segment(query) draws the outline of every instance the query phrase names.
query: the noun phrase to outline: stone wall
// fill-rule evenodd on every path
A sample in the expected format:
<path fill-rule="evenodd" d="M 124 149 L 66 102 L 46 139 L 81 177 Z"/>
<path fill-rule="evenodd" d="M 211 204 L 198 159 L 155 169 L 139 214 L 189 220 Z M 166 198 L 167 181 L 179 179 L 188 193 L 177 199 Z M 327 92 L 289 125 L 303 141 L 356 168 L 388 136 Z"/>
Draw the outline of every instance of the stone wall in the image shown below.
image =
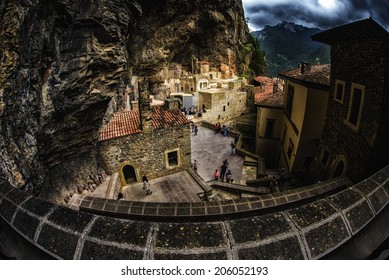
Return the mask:
<path fill-rule="evenodd" d="M 191 151 L 190 136 L 190 128 L 188 124 L 184 126 L 171 127 L 160 129 L 156 129 L 149 133 L 142 133 L 130 135 L 123 137 L 107 140 L 99 143 L 100 156 L 106 170 L 110 174 L 118 172 L 123 163 L 127 163 L 137 169 L 141 177 L 145 175 L 151 178 L 156 178 L 184 170 L 190 166 Z M 179 148 L 178 152 L 180 159 L 180 165 L 170 169 L 167 165 L 165 152 Z"/>
<path fill-rule="evenodd" d="M 241 0 L 229 0 L 225 1 L 125 0 L 93 0 L 77 1 L 63 0 L 59 1 L 37 0 L 22 1 L 16 0 L 0 1 L 0 144 L 0 177 L 6 179 L 12 186 L 34 188 L 35 194 L 55 202 L 62 202 L 64 196 L 77 191 L 77 186 L 86 182 L 91 175 L 96 175 L 99 169 L 96 146 L 99 130 L 105 116 L 122 108 L 126 89 L 132 75 L 150 78 L 151 87 L 158 93 L 158 87 L 166 78 L 163 70 L 169 69 L 169 63 L 178 63 L 190 68 L 193 55 L 208 59 L 217 65 L 230 61 L 234 69 L 240 68 L 244 58 L 243 47 L 246 43 L 249 30 L 246 24 Z"/>
<path fill-rule="evenodd" d="M 200 109 L 203 103 L 205 104 L 207 112 L 203 116 L 203 120 L 214 123 L 219 122 L 224 122 L 228 120 L 239 116 L 246 112 L 247 112 L 247 93 L 234 90 L 220 89 L 212 89 L 203 92 L 199 91 L 200 99 Z"/>
<path fill-rule="evenodd" d="M 387 93 L 389 88 L 388 74 L 389 64 L 389 43 L 376 41 L 360 42 L 344 43 L 338 46 L 332 46 L 331 53 L 331 87 L 326 122 L 323 131 L 323 147 L 330 152 L 330 160 L 325 169 L 320 162 L 320 158 L 316 158 L 310 172 L 310 176 L 317 179 L 327 178 L 332 175 L 336 164 L 336 160 L 343 156 L 346 162 L 347 174 L 351 180 L 357 181 L 368 176 L 388 163 L 389 151 L 387 144 L 389 140 L 388 124 L 389 120 L 389 97 Z M 352 83 L 357 83 L 365 86 L 364 101 L 359 129 L 356 131 L 344 123 L 348 113 L 350 101 Z M 335 79 L 345 81 L 345 92 L 343 104 L 334 100 Z"/>

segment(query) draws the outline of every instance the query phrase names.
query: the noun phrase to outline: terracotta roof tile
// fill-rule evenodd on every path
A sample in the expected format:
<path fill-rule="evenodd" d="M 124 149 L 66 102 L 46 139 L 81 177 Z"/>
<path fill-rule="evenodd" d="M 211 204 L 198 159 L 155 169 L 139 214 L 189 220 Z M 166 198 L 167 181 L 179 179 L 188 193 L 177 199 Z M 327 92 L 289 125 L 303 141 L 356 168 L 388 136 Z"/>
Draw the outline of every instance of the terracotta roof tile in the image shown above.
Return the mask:
<path fill-rule="evenodd" d="M 109 139 L 115 138 L 138 133 L 142 132 L 140 129 L 139 110 L 132 110 L 130 111 L 126 111 L 115 113 L 110 121 L 104 128 L 100 130 L 99 135 L 99 141 L 103 141 Z"/>
<path fill-rule="evenodd" d="M 265 92 L 261 92 L 261 87 L 257 87 L 254 89 L 255 99 L 255 104 L 261 106 L 271 107 L 278 108 L 284 108 L 285 101 L 285 97 L 283 93 L 282 88 L 279 88 L 277 92 L 273 94 L 273 84 L 270 85 L 272 86 L 266 86 Z"/>
<path fill-rule="evenodd" d="M 265 76 L 257 76 L 259 77 L 255 77 L 254 80 L 257 81 L 257 82 L 262 84 L 263 83 L 271 83 L 273 82 L 272 78 Z"/>
<path fill-rule="evenodd" d="M 153 112 L 152 113 L 152 124 L 155 129 L 159 129 L 161 128 L 173 126 L 184 125 L 189 123 L 189 121 L 182 112 L 178 109 L 174 109 L 170 110 L 163 106 L 155 106 L 153 107 L 152 108 Z"/>
<path fill-rule="evenodd" d="M 138 110 L 127 111 L 119 112 L 115 113 L 109 123 L 99 131 L 99 141 L 103 141 L 106 140 L 134 134 L 143 132 L 140 128 L 140 119 Z M 152 106 L 152 124 L 154 129 L 158 129 L 173 126 L 184 125 L 189 123 L 189 121 L 181 111 L 177 109 L 169 110 L 163 106 Z"/>
<path fill-rule="evenodd" d="M 301 73 L 301 69 L 299 68 L 294 69 L 283 72 L 279 74 L 287 78 L 292 78 L 299 81 L 313 83 L 321 85 L 329 86 L 330 84 L 330 68 L 331 70 L 330 64 L 324 64 L 322 65 L 313 65 L 309 68 L 303 73 Z"/>

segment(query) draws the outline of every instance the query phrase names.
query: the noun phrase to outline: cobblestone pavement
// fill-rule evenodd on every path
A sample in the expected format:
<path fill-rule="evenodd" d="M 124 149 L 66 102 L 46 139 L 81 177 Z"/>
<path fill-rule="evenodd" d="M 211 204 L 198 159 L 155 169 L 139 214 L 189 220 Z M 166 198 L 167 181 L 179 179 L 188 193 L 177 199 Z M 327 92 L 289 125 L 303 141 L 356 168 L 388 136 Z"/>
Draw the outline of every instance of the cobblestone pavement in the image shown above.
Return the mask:
<path fill-rule="evenodd" d="M 184 202 L 197 202 L 201 201 L 197 194 L 203 192 L 203 190 L 186 171 L 159 178 L 150 180 L 149 181 L 152 192 L 152 195 L 145 195 L 146 191 L 143 188 L 143 183 L 132 184 L 123 188 L 122 191 L 125 200 L 151 202 L 173 202 L 177 203 Z"/>
<path fill-rule="evenodd" d="M 198 173 L 206 182 L 213 180 L 213 174 L 216 168 L 220 171 L 223 160 L 227 159 L 229 163 L 228 168 L 231 170 L 233 181 L 240 184 L 243 167 L 244 158 L 237 155 L 231 157 L 231 149 L 230 144 L 234 139 L 231 137 L 225 137 L 220 134 L 215 135 L 214 131 L 200 126 L 197 135 L 191 134 L 191 145 L 192 157 L 191 161 L 197 160 L 199 164 Z"/>

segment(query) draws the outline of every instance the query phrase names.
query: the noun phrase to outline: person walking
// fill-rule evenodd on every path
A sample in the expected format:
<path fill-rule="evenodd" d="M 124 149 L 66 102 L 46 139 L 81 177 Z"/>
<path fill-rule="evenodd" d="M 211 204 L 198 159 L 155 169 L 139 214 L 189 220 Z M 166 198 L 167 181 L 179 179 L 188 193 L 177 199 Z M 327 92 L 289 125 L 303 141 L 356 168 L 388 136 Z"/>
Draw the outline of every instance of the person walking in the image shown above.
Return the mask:
<path fill-rule="evenodd" d="M 198 132 L 198 128 L 196 124 L 194 130 L 195 134 L 196 136 Z"/>
<path fill-rule="evenodd" d="M 195 159 L 192 165 L 193 168 L 196 173 L 197 173 L 198 165 L 198 163 Z"/>
<path fill-rule="evenodd" d="M 233 179 L 232 181 L 232 175 L 231 170 L 228 170 L 227 174 L 226 175 L 226 182 L 228 183 L 232 183 Z"/>
<path fill-rule="evenodd" d="M 239 139 L 240 135 L 238 132 L 237 132 L 234 138 L 234 141 L 235 145 L 236 145 Z"/>
<path fill-rule="evenodd" d="M 231 147 L 231 156 L 235 156 L 236 152 L 236 146 L 232 140 L 230 145 Z"/>
<path fill-rule="evenodd" d="M 219 169 L 215 169 L 214 174 L 214 180 L 217 180 L 215 181 L 219 180 L 220 176 L 220 174 L 218 170 Z"/>
<path fill-rule="evenodd" d="M 150 186 L 150 184 L 147 177 L 144 174 L 143 179 L 143 185 L 144 183 L 143 189 L 146 190 L 146 195 L 151 195 L 152 193 Z"/>
<path fill-rule="evenodd" d="M 223 181 L 227 170 L 227 166 L 228 165 L 224 164 L 221 166 L 221 170 L 220 175 L 221 181 Z"/>
<path fill-rule="evenodd" d="M 275 176 L 273 176 L 270 182 L 270 191 L 271 193 L 275 193 L 276 191 L 276 189 L 277 181 Z"/>

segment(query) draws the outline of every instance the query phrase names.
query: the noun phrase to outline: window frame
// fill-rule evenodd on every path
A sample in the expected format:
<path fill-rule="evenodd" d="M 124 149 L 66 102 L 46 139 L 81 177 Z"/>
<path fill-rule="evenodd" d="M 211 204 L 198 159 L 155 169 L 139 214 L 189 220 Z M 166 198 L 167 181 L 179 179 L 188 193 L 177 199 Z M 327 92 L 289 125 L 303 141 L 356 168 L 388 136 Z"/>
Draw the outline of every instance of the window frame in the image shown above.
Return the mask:
<path fill-rule="evenodd" d="M 165 153 L 165 164 L 167 169 L 172 169 L 180 167 L 181 165 L 180 148 L 175 148 L 177 149 L 166 150 Z M 172 153 L 176 153 L 177 155 L 177 164 L 173 165 L 170 165 L 169 158 L 169 154 L 171 154 Z"/>
<path fill-rule="evenodd" d="M 346 85 L 345 81 L 336 79 L 335 82 L 334 96 L 334 100 L 341 104 L 345 103 L 344 102 L 345 90 L 345 83 Z M 342 85 L 343 89 L 341 95 L 341 99 L 339 99 L 337 98 L 338 94 L 338 86 L 341 85 Z"/>
<path fill-rule="evenodd" d="M 351 87 L 350 98 L 347 115 L 347 117 L 344 122 L 344 123 L 352 129 L 356 131 L 360 130 L 359 129 L 362 113 L 364 103 L 365 91 L 365 86 L 360 84 L 354 83 L 352 83 Z M 357 89 L 361 91 L 361 97 L 358 112 L 356 124 L 350 122 L 351 113 L 354 101 L 355 89 Z"/>

